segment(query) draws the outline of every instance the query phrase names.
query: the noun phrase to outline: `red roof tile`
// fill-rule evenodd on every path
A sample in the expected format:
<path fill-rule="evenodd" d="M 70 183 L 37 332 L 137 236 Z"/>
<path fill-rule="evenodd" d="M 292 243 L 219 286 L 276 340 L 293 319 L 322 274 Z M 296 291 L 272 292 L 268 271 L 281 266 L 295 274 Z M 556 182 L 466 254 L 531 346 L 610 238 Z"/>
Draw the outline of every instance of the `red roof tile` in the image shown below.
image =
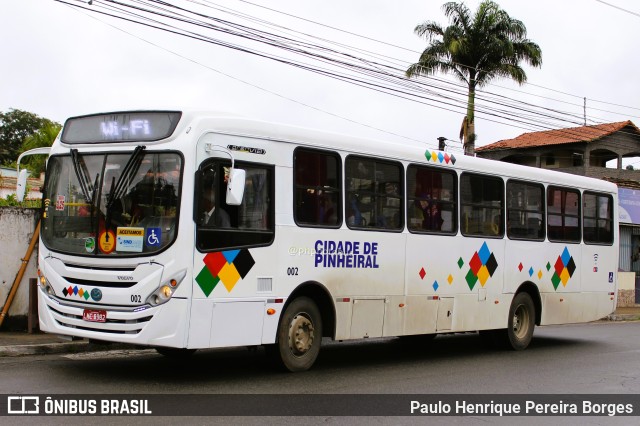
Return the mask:
<path fill-rule="evenodd" d="M 523 148 L 529 148 L 550 145 L 556 145 L 580 142 L 589 142 L 597 140 L 630 126 L 640 135 L 640 130 L 629 119 L 627 121 L 579 127 L 551 130 L 538 132 L 525 133 L 513 139 L 502 140 L 491 144 L 476 148 L 476 151 L 488 151 L 504 149 Z"/>

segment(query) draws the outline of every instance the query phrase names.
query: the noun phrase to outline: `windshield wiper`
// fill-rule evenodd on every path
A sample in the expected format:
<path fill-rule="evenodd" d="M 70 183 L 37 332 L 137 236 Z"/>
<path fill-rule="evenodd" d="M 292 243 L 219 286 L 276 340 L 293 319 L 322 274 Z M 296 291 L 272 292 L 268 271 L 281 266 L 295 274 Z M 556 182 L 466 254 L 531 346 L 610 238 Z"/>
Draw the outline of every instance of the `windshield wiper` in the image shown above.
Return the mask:
<path fill-rule="evenodd" d="M 71 154 L 75 173 L 78 180 L 81 191 L 87 203 L 89 203 L 93 208 L 98 181 L 99 177 L 99 172 L 96 176 L 95 183 L 91 183 L 88 170 L 84 161 L 83 157 L 79 155 L 77 149 L 71 149 Z"/>
<path fill-rule="evenodd" d="M 133 176 L 136 174 L 142 163 L 143 153 L 147 146 L 137 146 L 129 159 L 125 165 L 117 181 L 113 177 L 106 204 L 105 223 L 106 229 L 109 229 L 111 224 L 110 222 L 111 210 L 114 203 L 123 196 L 126 191 Z"/>

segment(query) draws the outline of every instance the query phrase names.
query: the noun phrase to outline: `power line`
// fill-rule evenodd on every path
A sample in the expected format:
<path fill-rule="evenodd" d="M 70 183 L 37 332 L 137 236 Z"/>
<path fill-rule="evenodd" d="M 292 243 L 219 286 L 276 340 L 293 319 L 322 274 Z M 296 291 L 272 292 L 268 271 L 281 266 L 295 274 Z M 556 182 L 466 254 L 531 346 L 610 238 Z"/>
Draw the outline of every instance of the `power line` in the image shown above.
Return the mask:
<path fill-rule="evenodd" d="M 184 9 L 167 2 L 151 1 L 151 6 L 155 11 L 143 8 L 150 3 L 139 0 L 134 2 L 140 6 L 131 5 L 120 2 L 108 1 L 110 7 L 124 13 L 127 17 L 108 15 L 175 34 L 184 36 L 273 60 L 363 87 L 449 111 L 456 107 L 462 114 L 466 109 L 466 101 L 457 99 L 431 89 L 443 90 L 467 98 L 459 89 L 451 90 L 444 87 L 404 78 L 403 71 L 395 68 L 321 46 L 261 31 L 232 22 Z M 375 80 L 367 80 L 291 60 L 219 40 L 139 15 L 130 11 L 125 11 L 112 5 L 122 6 L 153 15 L 220 32 L 225 34 L 260 43 L 300 55 L 363 75 Z M 517 114 L 492 106 L 495 101 L 487 100 L 488 105 L 479 105 L 477 115 L 492 116 L 496 119 L 484 119 L 515 127 L 520 127 L 526 130 L 549 130 L 559 127 L 535 118 L 526 118 L 522 112 L 528 112 L 534 117 L 543 117 L 576 125 L 577 121 L 548 114 L 568 114 L 561 111 L 547 109 L 548 113 L 541 113 L 530 108 L 541 108 L 532 104 L 519 108 L 522 113 Z M 403 87 L 433 95 L 442 99 L 438 100 L 400 89 Z M 214 24 L 186 17 L 187 12 L 216 23 Z M 179 9 L 182 14 L 172 14 L 167 7 Z M 385 81 L 387 85 L 376 83 L 375 79 Z M 522 102 L 504 97 L 509 102 Z M 323 53 L 313 53 L 314 49 Z M 506 107 L 506 103 L 497 103 Z M 195 63 L 199 62 L 189 59 Z"/>
<path fill-rule="evenodd" d="M 613 8 L 617 9 L 635 16 L 640 17 L 640 13 L 637 13 L 623 8 L 601 0 L 595 0 L 598 2 L 604 4 Z"/>

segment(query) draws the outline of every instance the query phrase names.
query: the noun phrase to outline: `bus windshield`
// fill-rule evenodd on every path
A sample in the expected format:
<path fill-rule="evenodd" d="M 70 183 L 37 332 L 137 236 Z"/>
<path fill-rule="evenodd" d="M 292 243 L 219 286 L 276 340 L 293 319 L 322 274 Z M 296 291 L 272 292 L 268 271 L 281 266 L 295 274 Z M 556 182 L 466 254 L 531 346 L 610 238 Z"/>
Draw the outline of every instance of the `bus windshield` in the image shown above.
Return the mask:
<path fill-rule="evenodd" d="M 82 154 L 73 149 L 70 155 L 53 156 L 48 160 L 47 180 L 44 190 L 45 207 L 42 223 L 42 239 L 47 248 L 70 254 L 92 256 L 116 256 L 149 255 L 162 250 L 171 244 L 176 236 L 182 169 L 182 157 L 176 152 L 146 152 L 142 146 L 132 153 Z"/>

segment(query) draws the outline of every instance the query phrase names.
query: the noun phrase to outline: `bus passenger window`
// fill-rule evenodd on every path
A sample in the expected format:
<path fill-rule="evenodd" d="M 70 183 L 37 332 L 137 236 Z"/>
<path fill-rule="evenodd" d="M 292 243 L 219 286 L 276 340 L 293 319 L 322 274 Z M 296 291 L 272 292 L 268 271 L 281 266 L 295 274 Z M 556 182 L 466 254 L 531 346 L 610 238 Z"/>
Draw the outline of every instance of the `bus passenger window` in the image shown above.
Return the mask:
<path fill-rule="evenodd" d="M 504 184 L 502 179 L 497 177 L 467 173 L 462 173 L 460 181 L 461 203 L 463 225 L 462 226 L 462 235 L 471 236 L 502 237 L 504 233 L 503 220 L 504 192 Z"/>
<path fill-rule="evenodd" d="M 456 217 L 453 213 L 456 209 L 455 198 L 457 177 L 454 172 L 423 166 L 410 165 L 407 170 L 407 182 L 408 188 L 407 207 L 408 229 L 412 232 L 422 232 L 451 233 L 455 232 Z"/>
<path fill-rule="evenodd" d="M 580 219 L 580 194 L 578 190 L 565 188 L 551 187 L 547 188 L 547 233 L 549 240 L 553 241 L 574 242 L 579 242 L 581 238 Z"/>
<path fill-rule="evenodd" d="M 339 155 L 335 153 L 303 148 L 297 148 L 294 153 L 294 216 L 296 223 L 302 226 L 312 226 L 337 227 L 342 223 L 341 188 L 341 178 L 340 174 L 341 164 Z"/>
<path fill-rule="evenodd" d="M 231 162 L 218 159 L 213 159 L 203 163 L 198 172 L 194 198 L 197 204 L 194 208 L 196 225 L 196 246 L 202 252 L 239 247 L 270 245 L 274 237 L 274 180 L 273 166 L 236 161 L 235 167 L 246 171 L 244 196 L 241 204 L 237 206 L 227 205 L 224 196 Z"/>
<path fill-rule="evenodd" d="M 540 184 L 511 180 L 507 181 L 507 236 L 512 239 L 523 239 L 540 240 L 544 239 L 544 225 L 543 221 L 544 211 L 544 187 Z"/>
<path fill-rule="evenodd" d="M 403 226 L 402 195 L 403 191 L 401 175 L 403 175 L 402 166 L 398 163 L 356 156 L 348 156 L 345 162 L 345 175 L 347 192 L 345 196 L 347 226 L 354 229 L 372 229 L 401 230 Z"/>
<path fill-rule="evenodd" d="M 583 198 L 583 216 L 584 238 L 585 243 L 590 244 L 613 244 L 613 201 L 611 196 L 606 194 L 600 194 L 589 192 L 585 192 Z"/>

